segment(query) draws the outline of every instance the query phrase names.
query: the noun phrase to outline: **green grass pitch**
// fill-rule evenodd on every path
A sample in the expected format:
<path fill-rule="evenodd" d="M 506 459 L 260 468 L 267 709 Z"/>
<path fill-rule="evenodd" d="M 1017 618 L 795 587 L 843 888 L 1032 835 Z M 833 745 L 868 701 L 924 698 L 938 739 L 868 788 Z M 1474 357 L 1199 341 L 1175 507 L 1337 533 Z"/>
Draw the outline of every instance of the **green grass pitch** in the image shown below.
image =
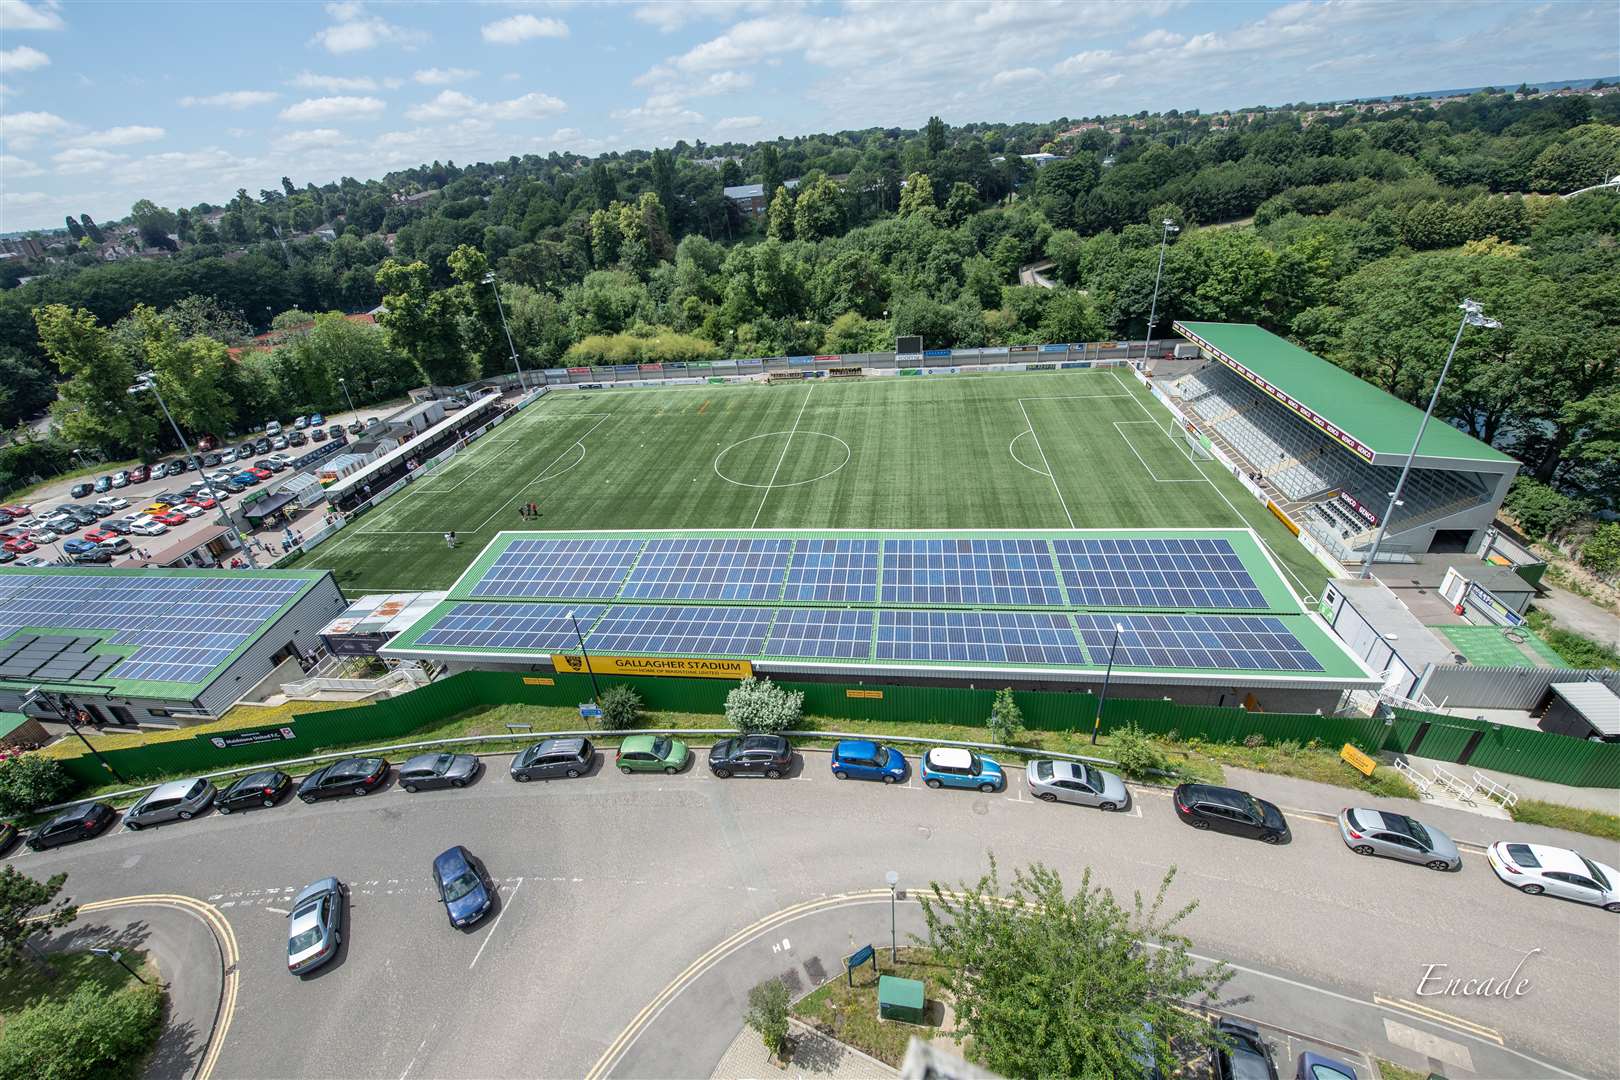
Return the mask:
<path fill-rule="evenodd" d="M 840 528 L 1101 528 L 1254 527 L 1293 586 L 1310 603 L 1328 577 L 1323 567 L 1216 461 L 1193 461 L 1165 411 L 1129 372 L 1108 370 L 971 376 L 897 377 L 552 393 L 312 552 L 298 566 L 332 569 L 346 593 L 446 589 L 501 529 Z M 540 505 L 539 521 L 529 523 L 518 512 L 530 500 Z M 448 529 L 457 532 L 459 549 L 448 551 L 442 537 Z"/>

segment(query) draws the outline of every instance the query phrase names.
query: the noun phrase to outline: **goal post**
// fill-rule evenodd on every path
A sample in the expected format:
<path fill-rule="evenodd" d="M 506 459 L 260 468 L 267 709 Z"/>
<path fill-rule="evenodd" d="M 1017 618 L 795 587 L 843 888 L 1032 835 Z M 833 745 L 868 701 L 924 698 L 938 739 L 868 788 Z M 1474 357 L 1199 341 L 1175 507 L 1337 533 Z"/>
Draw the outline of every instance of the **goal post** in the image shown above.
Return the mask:
<path fill-rule="evenodd" d="M 1194 458 L 1202 460 L 1213 460 L 1214 456 L 1209 439 L 1190 425 L 1184 425 L 1181 429 L 1182 438 Z"/>

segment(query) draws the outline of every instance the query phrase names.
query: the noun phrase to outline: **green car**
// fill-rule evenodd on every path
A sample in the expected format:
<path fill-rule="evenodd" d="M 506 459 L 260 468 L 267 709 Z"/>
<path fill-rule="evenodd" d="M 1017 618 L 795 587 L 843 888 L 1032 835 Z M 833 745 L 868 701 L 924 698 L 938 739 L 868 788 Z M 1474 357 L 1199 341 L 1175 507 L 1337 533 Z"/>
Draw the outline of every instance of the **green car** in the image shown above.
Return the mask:
<path fill-rule="evenodd" d="M 618 752 L 616 762 L 620 770 L 626 773 L 634 771 L 676 773 L 685 767 L 690 757 L 690 751 L 684 742 L 667 736 L 635 735 L 624 738 Z"/>

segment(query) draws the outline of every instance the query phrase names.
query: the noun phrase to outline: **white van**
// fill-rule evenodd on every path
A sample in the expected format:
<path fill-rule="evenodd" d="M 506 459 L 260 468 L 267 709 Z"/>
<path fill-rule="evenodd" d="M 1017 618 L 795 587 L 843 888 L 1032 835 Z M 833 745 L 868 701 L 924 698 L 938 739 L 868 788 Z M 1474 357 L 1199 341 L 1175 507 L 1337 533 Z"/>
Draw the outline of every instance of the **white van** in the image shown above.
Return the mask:
<path fill-rule="evenodd" d="M 272 437 L 279 435 L 282 430 L 282 426 L 279 421 L 271 421 L 266 425 L 265 432 L 265 436 Z"/>

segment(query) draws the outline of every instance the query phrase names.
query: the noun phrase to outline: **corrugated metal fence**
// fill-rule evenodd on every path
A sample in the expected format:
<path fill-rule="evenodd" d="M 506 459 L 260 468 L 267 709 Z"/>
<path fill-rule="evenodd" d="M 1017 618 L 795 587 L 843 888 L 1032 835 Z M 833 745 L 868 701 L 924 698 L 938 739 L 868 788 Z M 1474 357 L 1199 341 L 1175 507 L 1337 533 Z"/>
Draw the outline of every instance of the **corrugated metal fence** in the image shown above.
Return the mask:
<path fill-rule="evenodd" d="M 1382 749 L 1576 786 L 1620 788 L 1620 744 L 1595 742 L 1489 722 L 1406 709 L 1395 709 L 1396 720 L 1388 730 Z"/>
<path fill-rule="evenodd" d="M 1600 680 L 1620 693 L 1620 671 L 1469 665 L 1429 665 L 1412 696 L 1420 695 L 1429 702 L 1448 707 L 1534 709 L 1544 700 L 1551 684 Z"/>

